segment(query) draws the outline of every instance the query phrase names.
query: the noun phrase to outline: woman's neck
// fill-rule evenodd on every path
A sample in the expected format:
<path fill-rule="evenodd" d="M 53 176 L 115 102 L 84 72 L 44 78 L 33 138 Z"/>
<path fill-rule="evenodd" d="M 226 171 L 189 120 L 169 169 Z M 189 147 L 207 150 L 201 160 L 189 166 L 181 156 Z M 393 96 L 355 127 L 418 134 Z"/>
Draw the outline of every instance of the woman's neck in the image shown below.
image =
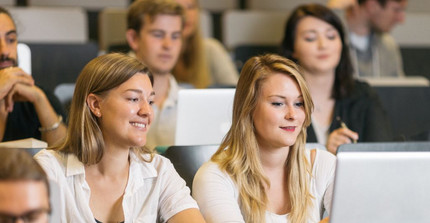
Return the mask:
<path fill-rule="evenodd" d="M 285 165 L 289 152 L 289 147 L 284 147 L 286 148 L 270 149 L 272 150 L 265 149 L 261 149 L 260 147 L 260 158 L 262 165 L 263 169 L 266 171 L 271 171 L 269 172 L 283 170 L 285 169 Z"/>
<path fill-rule="evenodd" d="M 102 159 L 96 164 L 85 167 L 86 171 L 90 171 L 93 173 L 98 173 L 99 175 L 113 177 L 123 177 L 126 172 L 128 176 L 128 174 L 130 163 L 130 150 L 109 149 L 108 147 L 105 147 Z"/>

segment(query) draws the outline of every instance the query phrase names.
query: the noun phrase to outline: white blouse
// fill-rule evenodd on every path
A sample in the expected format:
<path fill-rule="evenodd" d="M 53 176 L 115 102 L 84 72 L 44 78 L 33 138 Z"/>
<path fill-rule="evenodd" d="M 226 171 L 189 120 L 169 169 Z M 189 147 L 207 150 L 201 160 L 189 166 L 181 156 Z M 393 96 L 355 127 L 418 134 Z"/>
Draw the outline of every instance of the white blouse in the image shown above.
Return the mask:
<path fill-rule="evenodd" d="M 243 223 L 245 222 L 238 203 L 239 199 L 239 193 L 235 184 L 228 174 L 221 171 L 216 163 L 211 162 L 207 162 L 199 169 L 194 179 L 193 186 L 193 196 L 196 200 L 204 217 L 208 223 L 237 222 Z M 320 222 L 325 208 L 329 213 L 331 205 L 333 185 L 335 170 L 336 157 L 327 151 L 317 150 L 312 171 L 312 177 L 310 181 L 310 192 L 315 197 L 311 211 L 311 219 L 307 222 Z M 266 211 L 266 223 L 287 223 L 287 215 L 279 215 Z M 309 160 L 310 153 L 307 149 L 307 156 Z"/>
<path fill-rule="evenodd" d="M 133 152 L 130 152 L 130 164 L 129 177 L 123 198 L 122 205 L 126 223 L 133 222 L 165 222 L 175 215 L 183 210 L 191 208 L 198 208 L 197 204 L 190 195 L 190 191 L 185 182 L 177 173 L 169 160 L 157 154 L 150 163 L 141 161 Z M 61 202 L 61 222 L 65 223 L 74 222 L 96 222 L 91 210 L 89 204 L 91 191 L 88 184 L 85 179 L 85 171 L 83 163 L 80 162 L 75 155 L 62 153 L 51 150 L 43 150 L 35 155 L 35 159 L 40 163 L 50 179 L 56 182 L 60 186 Z"/>

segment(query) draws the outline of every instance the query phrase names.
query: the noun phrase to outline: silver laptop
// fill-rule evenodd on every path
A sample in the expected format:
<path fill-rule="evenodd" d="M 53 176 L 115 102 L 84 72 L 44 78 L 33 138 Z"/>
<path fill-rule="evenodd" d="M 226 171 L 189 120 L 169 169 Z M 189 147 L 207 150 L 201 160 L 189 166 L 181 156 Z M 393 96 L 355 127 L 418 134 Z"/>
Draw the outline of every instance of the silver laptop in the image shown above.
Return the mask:
<path fill-rule="evenodd" d="M 178 103 L 177 120 L 175 141 L 175 145 L 199 145 L 220 144 L 222 140 L 230 128 L 231 124 L 233 100 L 234 99 L 235 89 L 185 89 L 178 92 Z"/>
<path fill-rule="evenodd" d="M 346 144 L 341 146 L 337 155 L 337 164 L 330 220 L 331 223 L 353 223 L 357 222 L 376 223 L 387 222 L 394 223 L 415 222 L 413 223 L 430 222 L 430 143 L 374 143 Z"/>

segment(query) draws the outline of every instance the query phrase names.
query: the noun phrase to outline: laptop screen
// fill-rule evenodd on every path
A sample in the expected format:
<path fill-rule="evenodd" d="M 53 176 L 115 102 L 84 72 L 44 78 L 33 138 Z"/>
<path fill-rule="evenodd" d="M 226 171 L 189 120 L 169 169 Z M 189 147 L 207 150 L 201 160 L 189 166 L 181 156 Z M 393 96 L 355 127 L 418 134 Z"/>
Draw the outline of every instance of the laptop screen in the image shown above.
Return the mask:
<path fill-rule="evenodd" d="M 430 173 L 430 143 L 378 143 L 346 144 L 341 146 L 337 155 L 337 163 L 330 219 L 330 223 L 387 222 L 393 223 L 408 222 L 429 222 L 430 216 L 428 209 L 430 205 Z"/>
<path fill-rule="evenodd" d="M 201 145 L 220 144 L 222 140 L 230 128 L 231 124 L 233 100 L 234 99 L 235 89 L 185 89 L 178 92 L 178 105 L 176 130 L 175 145 Z"/>

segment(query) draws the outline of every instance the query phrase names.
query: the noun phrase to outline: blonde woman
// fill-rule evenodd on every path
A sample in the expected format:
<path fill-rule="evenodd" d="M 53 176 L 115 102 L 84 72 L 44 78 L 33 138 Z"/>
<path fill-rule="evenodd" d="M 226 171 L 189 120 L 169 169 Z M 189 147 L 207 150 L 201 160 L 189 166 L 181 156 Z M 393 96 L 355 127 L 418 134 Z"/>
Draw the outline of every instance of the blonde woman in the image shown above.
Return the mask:
<path fill-rule="evenodd" d="M 183 44 L 182 51 L 173 72 L 173 74 L 179 83 L 187 83 L 192 85 L 197 88 L 204 88 L 210 86 L 235 86 L 238 79 L 238 73 L 229 55 L 219 41 L 211 38 L 203 38 L 200 31 L 199 14 L 200 8 L 199 10 L 198 0 L 175 0 L 184 7 L 186 14 L 186 21 L 183 32 Z"/>
<path fill-rule="evenodd" d="M 153 79 L 147 68 L 136 59 L 120 54 L 107 54 L 94 59 L 87 64 L 77 79 L 75 91 L 71 106 L 69 126 L 65 142 L 58 147 L 48 150 L 43 150 L 36 155 L 36 159 L 46 171 L 49 178 L 60 185 L 61 201 L 61 222 L 178 222 L 204 222 L 196 203 L 189 194 L 189 190 L 168 159 L 155 154 L 152 150 L 145 148 L 146 136 L 153 118 L 153 112 L 151 106 L 154 100 Z"/>
<path fill-rule="evenodd" d="M 196 174 L 193 184 L 193 194 L 207 222 L 250 222 L 254 223 L 271 222 L 319 222 L 324 208 L 330 211 L 330 206 L 335 166 L 335 157 L 326 151 L 305 149 L 306 135 L 306 128 L 310 125 L 313 105 L 309 92 L 297 66 L 291 61 L 282 57 L 270 54 L 249 59 L 244 66 L 239 79 L 234 100 L 232 125 L 220 147 L 208 163 L 204 164 Z"/>

